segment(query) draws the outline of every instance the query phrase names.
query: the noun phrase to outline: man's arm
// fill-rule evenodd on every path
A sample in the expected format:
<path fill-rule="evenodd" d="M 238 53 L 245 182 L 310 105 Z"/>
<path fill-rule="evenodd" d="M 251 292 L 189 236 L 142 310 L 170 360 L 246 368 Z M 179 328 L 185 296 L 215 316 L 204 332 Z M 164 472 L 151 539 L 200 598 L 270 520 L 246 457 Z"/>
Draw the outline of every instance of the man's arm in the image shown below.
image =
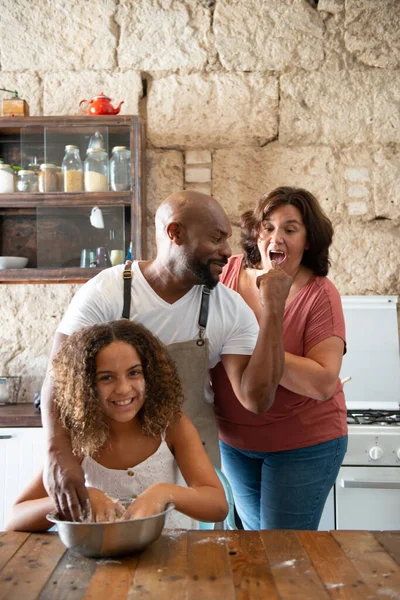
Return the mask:
<path fill-rule="evenodd" d="M 71 439 L 61 424 L 58 411 L 53 402 L 53 389 L 51 371 L 51 361 L 67 336 L 56 331 L 46 376 L 41 391 L 41 409 L 43 426 L 47 440 L 47 453 L 43 476 L 43 482 L 47 492 L 54 502 L 58 512 L 67 520 L 77 520 L 86 515 L 88 504 L 88 496 L 83 472 L 79 460 L 72 454 Z"/>
<path fill-rule="evenodd" d="M 270 409 L 274 401 L 276 391 L 283 373 L 285 356 L 284 351 L 282 330 L 285 302 L 293 279 L 277 266 L 259 277 L 257 281 L 260 295 L 261 310 L 258 316 L 260 329 L 256 345 L 252 355 L 248 356 L 227 354 L 222 355 L 222 362 L 236 396 L 246 409 L 255 413 L 263 413 Z"/>

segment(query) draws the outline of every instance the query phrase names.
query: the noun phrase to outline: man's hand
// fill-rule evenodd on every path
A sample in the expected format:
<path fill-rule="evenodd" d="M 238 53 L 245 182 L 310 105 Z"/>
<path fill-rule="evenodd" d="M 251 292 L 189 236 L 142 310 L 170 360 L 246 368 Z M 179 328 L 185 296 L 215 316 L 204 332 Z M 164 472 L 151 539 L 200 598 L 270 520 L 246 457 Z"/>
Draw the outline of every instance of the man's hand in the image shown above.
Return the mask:
<path fill-rule="evenodd" d="M 64 451 L 60 450 L 50 450 L 48 453 L 43 475 L 43 482 L 47 492 L 52 499 L 60 516 L 65 520 L 71 521 L 78 521 L 87 519 L 89 515 L 90 506 L 83 472 L 79 460 L 72 454 L 70 448 Z"/>
<path fill-rule="evenodd" d="M 274 262 L 276 261 L 272 261 L 272 268 L 267 272 L 257 277 L 256 283 L 260 293 L 260 301 L 263 308 L 268 307 L 272 310 L 277 310 L 280 312 L 284 310 L 286 298 L 288 296 L 293 279 Z"/>

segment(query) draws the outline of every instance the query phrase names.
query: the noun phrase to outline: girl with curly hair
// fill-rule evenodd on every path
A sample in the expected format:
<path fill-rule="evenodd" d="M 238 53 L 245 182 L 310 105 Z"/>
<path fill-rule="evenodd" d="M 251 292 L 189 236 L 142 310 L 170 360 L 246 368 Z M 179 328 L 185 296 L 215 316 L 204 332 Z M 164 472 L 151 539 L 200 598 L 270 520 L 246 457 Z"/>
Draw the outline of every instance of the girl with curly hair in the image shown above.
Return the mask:
<path fill-rule="evenodd" d="M 161 342 L 143 326 L 127 320 L 120 320 L 109 323 L 82 328 L 67 339 L 53 360 L 53 382 L 55 390 L 55 400 L 63 425 L 71 436 L 74 454 L 80 458 L 88 490 L 92 519 L 97 522 L 146 517 L 158 513 L 171 501 L 177 510 L 167 514 L 166 527 L 198 528 L 198 521 L 222 521 L 226 516 L 228 508 L 223 488 L 205 451 L 196 429 L 187 416 L 181 412 L 184 397 L 175 365 Z M 14 505 L 6 529 L 35 531 L 48 529 L 53 524 L 46 519 L 46 514 L 57 508 L 44 488 L 41 472 L 20 496 Z M 118 498 L 135 498 L 125 511 Z"/>

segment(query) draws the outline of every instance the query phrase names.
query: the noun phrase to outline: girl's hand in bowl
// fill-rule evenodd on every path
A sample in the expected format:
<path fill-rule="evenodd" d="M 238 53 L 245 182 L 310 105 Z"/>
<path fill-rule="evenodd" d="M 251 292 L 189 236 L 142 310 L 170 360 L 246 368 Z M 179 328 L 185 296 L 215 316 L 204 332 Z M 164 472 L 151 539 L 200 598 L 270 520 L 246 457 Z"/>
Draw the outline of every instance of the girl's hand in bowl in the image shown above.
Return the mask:
<path fill-rule="evenodd" d="M 137 497 L 127 509 L 121 518 L 125 520 L 144 518 L 156 515 L 164 511 L 166 506 L 171 500 L 168 490 L 168 484 L 154 484 L 148 488 Z"/>
<path fill-rule="evenodd" d="M 112 498 L 102 491 L 96 488 L 89 487 L 87 488 L 91 509 L 91 515 L 90 522 L 114 522 L 118 520 L 123 516 L 125 509 L 119 501 Z"/>

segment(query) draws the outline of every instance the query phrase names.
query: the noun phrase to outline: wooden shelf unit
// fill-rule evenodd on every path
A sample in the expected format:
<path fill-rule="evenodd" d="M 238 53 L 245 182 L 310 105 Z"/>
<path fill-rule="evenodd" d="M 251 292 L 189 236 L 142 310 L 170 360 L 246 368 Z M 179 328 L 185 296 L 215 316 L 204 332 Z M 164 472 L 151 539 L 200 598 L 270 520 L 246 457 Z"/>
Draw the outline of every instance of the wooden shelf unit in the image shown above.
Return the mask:
<path fill-rule="evenodd" d="M 35 151 L 39 162 L 53 162 L 60 167 L 65 145 L 75 143 L 80 146 L 80 155 L 83 163 L 89 138 L 97 129 L 105 134 L 109 158 L 113 145 L 126 145 L 131 149 L 132 173 L 132 187 L 130 191 L 87 192 L 69 193 L 63 192 L 45 193 L 16 191 L 10 194 L 0 193 L 0 256 L 28 256 L 28 266 L 24 269 L 0 270 L 0 283 L 63 283 L 84 282 L 98 273 L 101 268 L 79 268 L 79 248 L 90 247 L 99 234 L 90 224 L 88 216 L 90 207 L 99 206 L 104 214 L 110 213 L 110 230 L 116 228 L 119 241 L 123 239 L 125 253 L 132 240 L 132 258 L 137 259 L 145 258 L 145 141 L 144 126 L 137 116 L 55 116 L 51 117 L 0 117 L 0 157 L 7 163 L 28 168 L 28 162 Z M 52 258 L 66 257 L 65 264 L 38 265 L 38 255 L 46 257 L 47 245 L 49 264 Z M 99 242 L 94 247 L 108 244 Z M 40 238 L 40 254 L 38 238 Z"/>

